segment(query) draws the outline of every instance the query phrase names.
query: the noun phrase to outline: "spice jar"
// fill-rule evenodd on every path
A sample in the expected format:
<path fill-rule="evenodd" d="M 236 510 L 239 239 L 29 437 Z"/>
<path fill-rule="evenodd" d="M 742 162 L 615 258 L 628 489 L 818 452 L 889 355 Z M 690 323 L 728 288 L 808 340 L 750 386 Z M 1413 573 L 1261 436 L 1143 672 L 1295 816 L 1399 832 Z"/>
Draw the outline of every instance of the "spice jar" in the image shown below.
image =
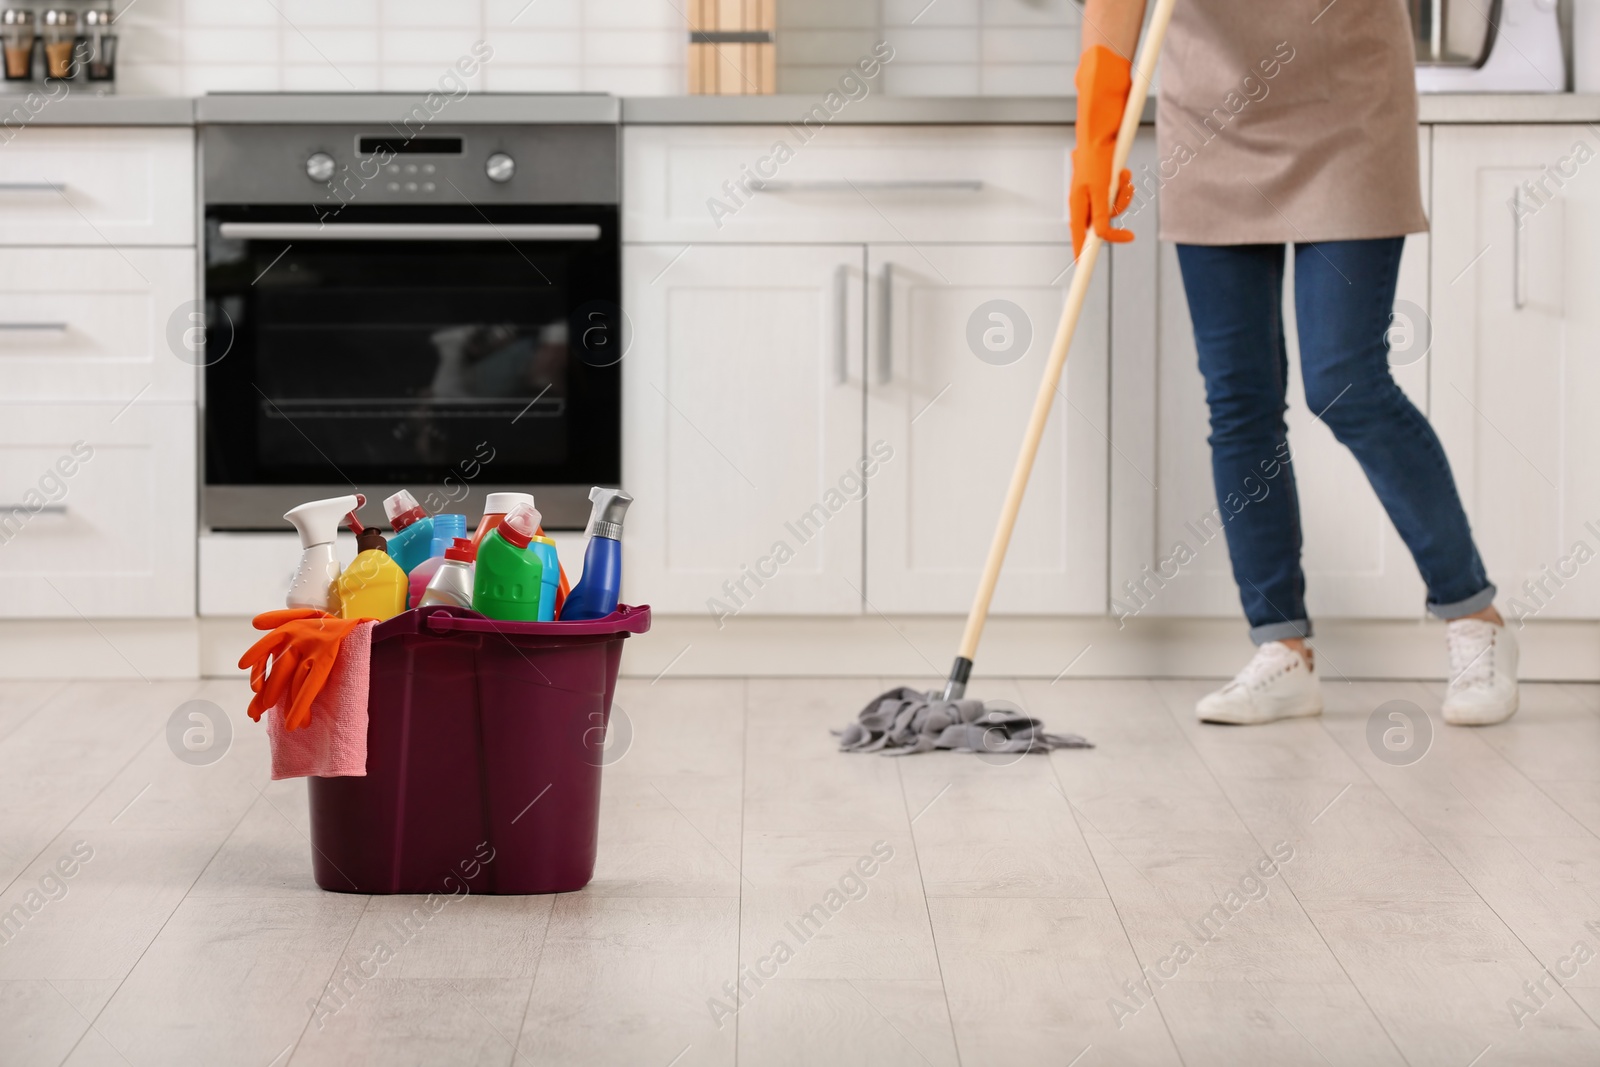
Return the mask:
<path fill-rule="evenodd" d="M 29 80 L 32 76 L 33 56 L 36 39 L 36 29 L 34 11 L 20 9 L 7 9 L 0 12 L 0 47 L 3 51 L 5 79 L 10 81 Z"/>
<path fill-rule="evenodd" d="M 76 74 L 73 53 L 78 31 L 78 16 L 76 11 L 65 9 L 51 9 L 44 11 L 42 33 L 46 63 L 46 74 L 48 78 L 64 79 Z"/>
<path fill-rule="evenodd" d="M 91 9 L 83 13 L 83 39 L 87 50 L 86 75 L 90 81 L 114 81 L 117 37 L 112 27 L 113 16 L 111 10 Z"/>

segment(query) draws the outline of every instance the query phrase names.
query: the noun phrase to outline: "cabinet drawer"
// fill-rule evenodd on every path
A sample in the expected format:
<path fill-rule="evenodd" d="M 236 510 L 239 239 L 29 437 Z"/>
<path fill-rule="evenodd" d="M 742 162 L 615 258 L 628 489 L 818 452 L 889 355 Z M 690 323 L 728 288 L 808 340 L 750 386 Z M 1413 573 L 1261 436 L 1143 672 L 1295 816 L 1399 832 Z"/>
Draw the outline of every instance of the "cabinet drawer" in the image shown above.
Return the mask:
<path fill-rule="evenodd" d="M 0 257 L 0 396 L 12 401 L 22 399 L 124 403 L 142 392 L 141 401 L 191 401 L 195 395 L 198 357 L 182 345 L 187 322 L 184 312 L 195 299 L 195 261 L 192 249 L 29 248 L 10 250 Z"/>
<path fill-rule="evenodd" d="M 70 128 L 30 126 L 21 130 L 0 150 L 0 245 L 82 245 L 122 247 L 132 245 L 193 245 L 196 215 L 192 130 L 162 128 Z"/>
<path fill-rule="evenodd" d="M 624 240 L 642 242 L 1066 242 L 1070 237 L 1066 206 L 1072 136 L 1070 127 L 838 127 L 804 131 L 794 125 L 751 127 L 636 127 L 625 130 Z"/>
<path fill-rule="evenodd" d="M 189 616 L 194 612 L 195 412 L 190 405 L 115 405 L 33 406 L 9 405 L 0 410 L 0 588 L 0 616 L 45 618 Z"/>

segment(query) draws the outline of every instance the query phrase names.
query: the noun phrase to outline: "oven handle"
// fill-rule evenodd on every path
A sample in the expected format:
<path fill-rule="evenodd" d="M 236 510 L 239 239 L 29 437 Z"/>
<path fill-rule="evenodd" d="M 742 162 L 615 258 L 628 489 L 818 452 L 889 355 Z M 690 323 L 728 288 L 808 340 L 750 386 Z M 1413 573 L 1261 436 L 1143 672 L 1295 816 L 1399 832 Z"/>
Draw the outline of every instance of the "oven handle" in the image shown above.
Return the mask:
<path fill-rule="evenodd" d="M 516 224 L 348 223 L 342 224 L 223 222 L 219 228 L 222 238 L 307 241 L 319 240 L 414 241 L 598 241 L 602 233 L 599 224 Z"/>

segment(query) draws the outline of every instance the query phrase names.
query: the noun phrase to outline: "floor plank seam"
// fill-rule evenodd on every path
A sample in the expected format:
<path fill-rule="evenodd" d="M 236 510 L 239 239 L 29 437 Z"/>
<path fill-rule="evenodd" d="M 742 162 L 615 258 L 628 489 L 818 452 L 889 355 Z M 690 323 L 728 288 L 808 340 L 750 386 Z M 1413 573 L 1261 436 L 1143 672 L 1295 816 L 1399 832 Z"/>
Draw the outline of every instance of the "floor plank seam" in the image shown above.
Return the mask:
<path fill-rule="evenodd" d="M 1171 722 L 1236 819 L 1258 848 L 1265 852 L 1266 848 L 1256 831 L 1245 818 L 1223 784 L 1215 767 L 1208 761 L 1178 720 L 1180 712 L 1158 687 L 1153 687 Z M 1316 933 L 1327 951 L 1367 1010 L 1369 1015 L 1384 1033 L 1402 1062 L 1410 1066 L 1411 1062 L 1385 1022 L 1377 1012 L 1334 949 L 1297 893 L 1287 874 L 1284 875 L 1283 885 L 1303 918 Z M 1326 733 L 1326 728 L 1319 718 L 1319 727 Z"/>
<path fill-rule="evenodd" d="M 954 1015 L 949 1002 L 949 992 L 944 977 L 943 961 L 939 953 L 937 932 L 927 902 L 929 898 L 926 889 L 920 851 L 917 844 L 914 822 L 910 815 L 909 799 L 907 795 L 903 762 L 897 762 L 896 775 L 902 802 L 903 813 L 907 820 L 906 829 L 917 871 L 928 929 L 939 979 L 942 1000 L 944 1005 L 957 1067 L 963 1067 L 959 1039 L 956 1033 Z M 918 1054 L 926 1059 L 922 1052 L 907 1038 L 901 1035 Z"/>
<path fill-rule="evenodd" d="M 1084 821 L 1087 822 L 1087 816 L 1082 814 L 1067 795 L 1064 784 L 1061 780 L 1058 763 L 1054 759 L 1050 763 L 1052 778 L 1055 783 L 1056 789 L 1066 804 L 1085 849 L 1094 865 L 1098 876 L 1110 902 L 1114 913 L 1117 917 L 1130 953 L 1141 976 L 1147 973 L 1126 924 L 1125 920 L 1101 868 L 1098 857 L 1094 855 L 1093 849 L 1088 842 L 1079 823 L 1079 816 L 1082 815 Z M 1157 1017 L 1161 1020 L 1169 1042 L 1180 1064 L 1186 1064 L 1182 1050 L 1163 1009 L 1157 998 L 1152 995 L 1151 999 L 1157 1009 Z M 1160 695 L 1146 679 L 1143 684 L 1160 703 Z M 1112 849 L 1122 855 L 1110 839 L 1096 828 L 1095 832 L 1105 839 Z M 1124 860 L 1149 883 L 1148 879 L 1127 857 L 1123 856 Z M 1156 889 L 1152 883 L 1152 889 Z"/>
<path fill-rule="evenodd" d="M 188 898 L 189 894 L 225 846 L 228 841 L 244 822 L 254 805 L 252 804 L 247 806 L 233 826 L 227 833 L 222 835 L 220 840 L 205 864 L 201 865 L 194 878 L 164 918 L 161 924 L 147 942 L 133 962 L 125 972 L 110 995 L 104 1002 L 89 1023 L 89 1028 L 96 1032 L 100 1032 L 96 1024 L 109 1006 L 113 1003 L 127 981 L 137 969 L 139 965 L 152 947 Z M 62 1062 L 64 1064 L 71 1059 L 78 1046 L 87 1035 L 89 1030 L 86 1030 L 73 1045 Z M 148 741 L 136 750 L 135 757 L 150 743 Z M 113 1044 L 112 1049 L 117 1052 L 120 1058 L 127 1059 Z M 109 1037 L 101 1033 L 102 1038 L 106 1040 L 107 1044 L 111 1044 Z M 116 780 L 114 774 L 112 781 Z M 190 693 L 191 699 L 194 693 Z M 124 764 L 124 770 L 128 764 Z M 117 773 L 121 773 L 120 769 Z"/>

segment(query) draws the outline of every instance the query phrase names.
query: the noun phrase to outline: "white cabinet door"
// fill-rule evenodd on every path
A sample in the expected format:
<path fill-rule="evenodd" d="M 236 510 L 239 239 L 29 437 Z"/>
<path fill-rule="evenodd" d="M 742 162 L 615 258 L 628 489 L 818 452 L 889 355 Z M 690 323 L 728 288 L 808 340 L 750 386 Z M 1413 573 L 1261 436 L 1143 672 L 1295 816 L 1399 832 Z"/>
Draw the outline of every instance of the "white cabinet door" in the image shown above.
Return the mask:
<path fill-rule="evenodd" d="M 1600 165 L 1593 128 L 1576 126 L 1441 126 L 1436 133 L 1436 211 L 1450 223 L 1436 226 L 1434 280 L 1435 324 L 1434 418 L 1449 451 L 1485 563 L 1510 614 L 1546 617 L 1593 617 L 1600 609 L 1600 565 L 1587 561 L 1600 552 L 1600 484 L 1594 469 L 1600 453 L 1600 309 L 1600 265 L 1593 238 L 1600 230 Z"/>
<path fill-rule="evenodd" d="M 11 404 L 0 410 L 0 589 L 0 617 L 44 618 L 192 616 L 195 610 L 195 417 L 193 405 L 83 405 L 55 406 Z"/>
<path fill-rule="evenodd" d="M 632 324 L 632 344 L 624 360 L 624 483 L 635 497 L 624 542 L 626 583 L 660 612 L 845 614 L 861 612 L 862 478 L 863 246 L 628 245 L 624 250 L 624 297 Z"/>
<path fill-rule="evenodd" d="M 880 612 L 966 613 L 971 603 L 1071 277 L 1071 245 L 1046 245 L 871 245 L 868 250 L 871 297 L 867 441 L 893 450 L 872 481 L 868 498 L 867 599 Z M 1093 282 L 992 605 L 995 612 L 1020 614 L 1103 613 L 1106 607 L 1107 330 L 1108 288 L 1104 275 Z"/>
<path fill-rule="evenodd" d="M 1116 351 L 1113 358 L 1112 540 L 1110 585 L 1114 612 L 1156 616 L 1239 616 L 1239 597 L 1215 510 L 1219 506 L 1210 468 L 1209 418 L 1175 246 L 1157 242 L 1158 204 L 1152 199 L 1128 220 L 1137 241 L 1113 250 Z M 1289 433 L 1300 495 L 1308 608 L 1314 617 L 1408 617 L 1420 614 L 1426 593 L 1407 551 L 1354 458 L 1305 404 L 1295 328 L 1292 266 L 1285 280 L 1284 314 L 1290 361 Z M 1424 412 L 1428 413 L 1429 234 L 1407 237 L 1391 329 L 1392 365 L 1397 382 Z M 1134 173 L 1155 164 L 1154 137 L 1146 131 L 1135 146 Z M 1429 193 L 1429 130 L 1420 131 L 1424 203 Z M 1179 566 L 1181 544 L 1193 557 Z"/>

